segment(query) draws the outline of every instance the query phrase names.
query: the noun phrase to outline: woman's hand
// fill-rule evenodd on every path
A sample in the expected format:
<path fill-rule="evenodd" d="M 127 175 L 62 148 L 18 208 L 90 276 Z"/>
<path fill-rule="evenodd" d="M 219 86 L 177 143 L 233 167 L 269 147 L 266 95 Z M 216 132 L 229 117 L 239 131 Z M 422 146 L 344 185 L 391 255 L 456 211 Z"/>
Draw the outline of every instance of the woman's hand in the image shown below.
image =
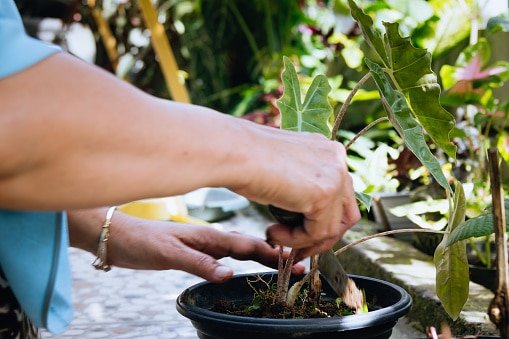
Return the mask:
<path fill-rule="evenodd" d="M 345 148 L 339 143 L 331 141 L 321 135 L 313 133 L 299 133 L 275 130 L 271 128 L 260 127 L 259 129 L 251 128 L 246 137 L 257 141 L 250 149 L 250 164 L 244 174 L 245 184 L 236 189 L 237 192 L 255 201 L 271 204 L 290 211 L 301 212 L 306 216 L 303 227 L 290 228 L 279 224 L 273 225 L 267 229 L 267 237 L 270 242 L 301 249 L 300 254 L 306 257 L 329 249 L 342 237 L 345 232 L 359 220 L 360 215 L 353 191 L 351 178 L 347 170 Z"/>
<path fill-rule="evenodd" d="M 241 260 L 253 260 L 276 269 L 278 260 L 278 250 L 273 248 L 263 240 L 233 232 L 229 233 L 219 231 L 209 226 L 201 226 L 143 219 L 130 216 L 117 211 L 113 215 L 108 244 L 108 263 L 114 266 L 135 269 L 164 270 L 173 269 L 185 271 L 213 282 L 222 282 L 231 278 L 233 271 L 216 260 L 225 257 L 230 257 Z M 71 245 L 87 250 L 95 254 L 98 236 L 106 212 L 104 208 L 72 211 L 68 212 Z M 304 265 L 298 264 L 293 267 L 293 273 L 303 273 Z"/>

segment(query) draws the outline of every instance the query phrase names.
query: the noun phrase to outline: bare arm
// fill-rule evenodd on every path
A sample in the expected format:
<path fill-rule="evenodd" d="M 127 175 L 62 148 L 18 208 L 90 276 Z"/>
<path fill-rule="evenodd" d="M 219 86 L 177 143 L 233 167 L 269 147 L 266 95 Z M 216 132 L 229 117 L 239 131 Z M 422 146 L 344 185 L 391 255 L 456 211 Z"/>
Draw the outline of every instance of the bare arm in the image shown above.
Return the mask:
<path fill-rule="evenodd" d="M 51 57 L 25 71 L 0 81 L 0 155 L 3 160 L 0 164 L 0 205 L 11 208 L 33 208 L 56 209 L 97 206 L 128 201 L 140 198 L 177 194 L 202 186 L 224 184 L 232 186 L 239 185 L 239 176 L 233 175 L 234 170 L 242 170 L 247 154 L 233 150 L 243 139 L 245 124 L 202 107 L 181 104 L 152 97 L 100 70 L 63 53 Z M 236 146 L 230 140 L 236 140 Z"/>
<path fill-rule="evenodd" d="M 237 233 L 227 233 L 216 230 L 209 226 L 184 225 L 176 223 L 141 219 L 124 214 L 116 211 L 113 216 L 108 243 L 108 263 L 118 267 L 137 269 L 163 270 L 174 269 L 182 270 L 204 278 L 210 281 L 219 282 L 229 279 L 233 273 L 232 269 L 222 265 L 216 260 L 228 256 L 241 260 L 254 260 L 271 267 L 277 268 L 278 256 L 278 250 L 270 246 L 263 240 Z M 90 209 L 69 211 L 68 216 L 71 245 L 88 251 L 94 254 L 97 249 L 98 237 L 107 208 Z M 293 272 L 297 274 L 304 272 L 304 267 L 301 263 L 293 266 Z"/>
<path fill-rule="evenodd" d="M 344 149 L 337 143 L 315 134 L 280 131 L 224 115 L 203 107 L 181 104 L 152 97 L 107 73 L 64 54 L 57 54 L 20 73 L 0 81 L 0 206 L 4 208 L 25 209 L 65 209 L 104 206 L 149 197 L 176 195 L 204 186 L 225 186 L 253 200 L 304 213 L 306 217 L 306 226 L 292 231 L 279 227 L 269 228 L 269 235 L 276 242 L 295 247 L 313 247 L 313 252 L 329 248 L 359 217 L 346 167 Z"/>

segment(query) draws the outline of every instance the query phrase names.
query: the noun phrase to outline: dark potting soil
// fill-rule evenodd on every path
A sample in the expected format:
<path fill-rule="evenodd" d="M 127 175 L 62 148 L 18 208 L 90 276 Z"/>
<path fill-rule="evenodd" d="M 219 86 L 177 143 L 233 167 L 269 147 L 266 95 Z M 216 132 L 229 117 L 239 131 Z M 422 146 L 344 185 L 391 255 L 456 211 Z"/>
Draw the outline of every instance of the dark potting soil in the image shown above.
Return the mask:
<path fill-rule="evenodd" d="M 210 311 L 232 315 L 261 318 L 286 319 L 324 318 L 351 315 L 356 312 L 347 306 L 342 302 L 338 304 L 335 300 L 328 298 L 321 298 L 318 305 L 308 302 L 298 302 L 292 307 L 274 303 L 272 298 L 268 299 L 258 298 L 256 296 L 251 304 L 237 304 L 233 302 L 222 300 L 216 303 Z M 370 303 L 368 307 L 370 311 L 381 308 Z"/>

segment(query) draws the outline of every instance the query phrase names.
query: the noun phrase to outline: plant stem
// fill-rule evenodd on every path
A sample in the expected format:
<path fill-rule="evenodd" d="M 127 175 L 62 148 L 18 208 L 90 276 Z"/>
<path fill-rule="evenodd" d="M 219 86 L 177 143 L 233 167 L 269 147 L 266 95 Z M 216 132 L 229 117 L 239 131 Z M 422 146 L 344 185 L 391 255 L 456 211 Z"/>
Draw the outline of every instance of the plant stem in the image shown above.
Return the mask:
<path fill-rule="evenodd" d="M 352 247 L 356 245 L 366 241 L 377 237 L 395 234 L 408 233 L 429 233 L 442 234 L 446 234 L 446 231 L 438 231 L 426 229 L 401 229 L 397 230 L 392 230 L 374 234 L 372 235 L 366 236 L 358 240 L 348 244 L 344 246 L 333 253 L 337 256 Z"/>
<path fill-rule="evenodd" d="M 293 265 L 295 258 L 297 250 L 292 248 L 288 258 L 286 261 L 282 274 L 278 271 L 278 278 L 277 293 L 276 302 L 284 305 L 286 302 L 287 295 L 290 277 L 291 275 L 291 269 Z M 278 283 L 281 281 L 281 284 Z"/>
<path fill-rule="evenodd" d="M 360 88 L 371 76 L 371 75 L 368 71 L 368 73 L 364 75 L 354 87 L 349 94 L 347 98 L 341 107 L 336 117 L 332 131 L 331 140 L 336 140 L 336 135 L 338 131 L 342 121 L 347 109 L 351 103 L 352 100 L 355 95 Z"/>
<path fill-rule="evenodd" d="M 319 276 L 319 272 L 316 268 L 318 267 L 319 255 L 315 255 L 311 257 L 310 266 L 310 271 L 314 272 L 311 276 L 310 284 L 309 288 L 310 288 L 309 298 L 314 304 L 318 304 L 322 287 L 321 281 Z"/>
<path fill-rule="evenodd" d="M 284 269 L 283 250 L 283 246 L 279 246 L 278 265 L 278 269 L 277 284 L 278 290 L 279 292 L 279 288 L 282 284 Z M 277 294 L 276 292 L 276 296 L 279 296 L 278 292 Z"/>
<path fill-rule="evenodd" d="M 354 87 L 349 94 L 347 98 L 341 107 L 336 117 L 332 131 L 331 136 L 331 140 L 336 141 L 336 135 L 338 131 L 346 111 L 350 104 L 353 98 L 362 85 L 371 77 L 369 72 L 364 75 Z M 310 288 L 311 289 L 310 298 L 311 298 L 317 301 L 319 300 L 321 288 L 321 281 L 319 277 L 317 269 L 318 261 L 318 255 L 312 258 L 310 266 L 310 271 L 314 272 L 311 277 Z M 280 288 L 278 284 L 278 289 Z"/>
<path fill-rule="evenodd" d="M 360 131 L 346 144 L 345 148 L 348 149 L 357 139 L 374 126 L 380 122 L 388 120 L 388 117 L 382 117 L 372 122 L 365 127 Z"/>
<path fill-rule="evenodd" d="M 509 281 L 507 255 L 507 237 L 505 229 L 505 214 L 504 201 L 500 179 L 500 167 L 497 147 L 492 147 L 488 149 L 488 155 L 490 171 L 490 181 L 492 197 L 493 213 L 493 221 L 495 233 L 496 255 L 497 281 L 497 289 L 494 297 L 489 306 L 488 311 L 490 320 L 496 325 L 500 332 L 501 338 L 507 338 L 509 335 L 509 292 L 508 283 Z"/>

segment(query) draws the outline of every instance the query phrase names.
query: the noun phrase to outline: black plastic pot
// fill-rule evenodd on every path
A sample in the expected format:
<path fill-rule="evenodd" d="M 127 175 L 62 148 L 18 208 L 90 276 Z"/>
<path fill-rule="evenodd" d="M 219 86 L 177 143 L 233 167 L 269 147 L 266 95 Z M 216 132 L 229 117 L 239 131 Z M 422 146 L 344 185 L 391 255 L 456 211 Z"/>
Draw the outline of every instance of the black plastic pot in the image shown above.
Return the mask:
<path fill-rule="evenodd" d="M 496 292 L 497 286 L 497 272 L 495 268 L 489 268 L 482 266 L 475 265 L 469 264 L 469 270 L 470 280 L 489 289 L 493 292 Z"/>
<path fill-rule="evenodd" d="M 365 291 L 368 304 L 374 304 L 381 308 L 364 314 L 330 318 L 292 319 L 256 318 L 231 315 L 209 311 L 220 300 L 233 302 L 237 304 L 249 305 L 253 297 L 253 290 L 247 283 L 247 279 L 254 281 L 259 276 L 266 281 L 276 282 L 276 273 L 267 273 L 240 275 L 236 276 L 224 284 L 214 284 L 206 282 L 195 285 L 185 290 L 177 299 L 177 311 L 191 320 L 200 338 L 244 339 L 318 338 L 322 339 L 335 338 L 389 338 L 398 319 L 409 312 L 412 302 L 411 297 L 403 288 L 390 283 L 369 277 L 351 276 L 360 288 Z M 324 281 L 323 298 L 335 299 L 334 294 L 328 285 Z M 264 286 L 263 282 L 251 283 L 256 289 Z M 297 280 L 302 277 L 294 277 L 293 281 Z"/>

